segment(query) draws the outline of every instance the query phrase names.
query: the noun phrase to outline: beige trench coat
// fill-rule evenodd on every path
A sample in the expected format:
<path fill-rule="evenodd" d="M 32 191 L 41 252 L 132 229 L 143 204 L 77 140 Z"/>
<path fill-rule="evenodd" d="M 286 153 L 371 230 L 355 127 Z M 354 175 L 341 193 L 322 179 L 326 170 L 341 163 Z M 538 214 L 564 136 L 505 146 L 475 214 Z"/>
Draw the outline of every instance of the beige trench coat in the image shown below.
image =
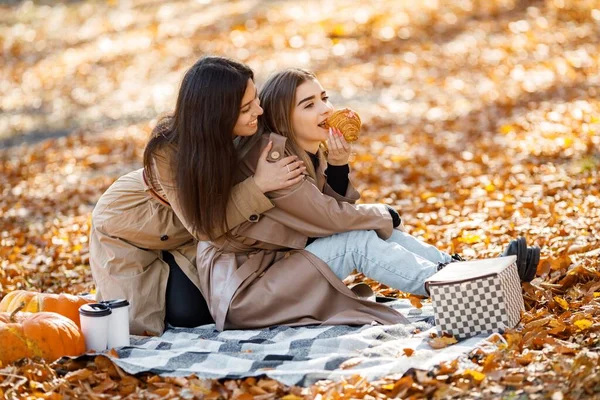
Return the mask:
<path fill-rule="evenodd" d="M 175 150 L 171 147 L 155 154 L 153 166 L 156 178 L 154 182 L 147 182 L 142 169 L 130 173 L 118 179 L 101 197 L 93 210 L 90 238 L 90 266 L 96 286 L 96 296 L 98 300 L 125 298 L 130 302 L 130 333 L 155 335 L 163 333 L 165 326 L 165 297 L 169 268 L 168 264 L 162 260 L 162 249 L 171 252 L 180 268 L 197 287 L 201 288 L 195 263 L 196 251 L 198 240 L 207 239 L 197 232 L 192 234 L 182 215 L 178 202 L 170 162 Z M 273 204 L 258 188 L 251 176 L 234 187 L 227 208 L 227 218 L 230 228 L 244 222 L 259 221 L 261 213 L 273 208 Z"/>
<path fill-rule="evenodd" d="M 351 230 L 375 230 L 382 239 L 386 239 L 392 234 L 393 224 L 390 214 L 383 205 L 353 205 L 360 195 L 349 183 L 346 195 L 341 197 L 327 185 L 323 165 L 317 170 L 317 182 L 308 177 L 293 187 L 267 194 L 276 207 L 263 213 L 261 220 L 253 224 L 246 222 L 231 231 L 231 239 L 223 236 L 212 242 L 202 242 L 198 244 L 197 262 L 201 288 L 218 329 L 250 329 L 281 325 L 295 326 L 313 324 L 368 324 L 375 322 L 383 324 L 406 323 L 406 318 L 387 306 L 358 298 L 329 268 L 323 261 L 304 249 L 309 237 L 322 237 Z M 253 174 L 261 152 L 270 139 L 274 144 L 270 154 L 280 157 L 284 154 L 285 137 L 273 134 L 263 136 L 242 160 L 239 181 Z"/>

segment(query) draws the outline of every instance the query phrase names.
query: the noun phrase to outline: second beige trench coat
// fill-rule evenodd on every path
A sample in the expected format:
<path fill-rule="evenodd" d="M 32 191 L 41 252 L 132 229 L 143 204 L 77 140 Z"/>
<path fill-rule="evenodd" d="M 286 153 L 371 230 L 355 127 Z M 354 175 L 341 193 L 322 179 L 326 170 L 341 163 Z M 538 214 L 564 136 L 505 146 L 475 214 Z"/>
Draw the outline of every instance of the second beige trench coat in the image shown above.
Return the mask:
<path fill-rule="evenodd" d="M 253 329 L 279 325 L 295 326 L 313 324 L 369 324 L 374 322 L 383 324 L 406 323 L 406 319 L 399 313 L 385 305 L 358 298 L 329 268 L 322 260 L 304 249 L 309 237 L 323 237 L 352 230 L 375 230 L 382 239 L 387 239 L 393 231 L 392 218 L 384 205 L 353 204 L 360 197 L 350 183 L 346 195 L 341 197 L 327 185 L 323 165 L 318 168 L 316 182 L 309 176 L 294 187 L 267 193 L 275 207 L 265 212 L 260 220 L 254 223 L 245 222 L 231 231 L 231 237 L 223 236 L 212 242 L 198 243 L 197 262 L 200 287 L 215 321 L 217 329 Z M 274 142 L 270 157 L 277 158 L 284 154 L 285 137 L 273 134 L 264 134 L 243 158 L 238 180 L 242 181 L 254 173 L 260 154 L 270 139 Z"/>
<path fill-rule="evenodd" d="M 93 210 L 90 237 L 90 266 L 95 283 L 97 300 L 125 298 L 130 302 L 130 330 L 132 334 L 160 335 L 165 329 L 165 297 L 170 266 L 162 259 L 162 251 L 167 250 L 173 255 L 178 265 L 186 275 L 197 287 L 201 288 L 196 267 L 196 253 L 198 240 L 207 239 L 198 232 L 193 232 L 183 217 L 178 201 L 170 160 L 176 155 L 175 147 L 169 146 L 155 152 L 153 159 L 154 181 L 148 182 L 142 168 L 120 177 L 101 197 Z M 227 208 L 227 221 L 231 228 L 243 222 L 259 221 L 261 213 L 273 207 L 272 203 L 258 188 L 251 176 L 234 187 Z"/>

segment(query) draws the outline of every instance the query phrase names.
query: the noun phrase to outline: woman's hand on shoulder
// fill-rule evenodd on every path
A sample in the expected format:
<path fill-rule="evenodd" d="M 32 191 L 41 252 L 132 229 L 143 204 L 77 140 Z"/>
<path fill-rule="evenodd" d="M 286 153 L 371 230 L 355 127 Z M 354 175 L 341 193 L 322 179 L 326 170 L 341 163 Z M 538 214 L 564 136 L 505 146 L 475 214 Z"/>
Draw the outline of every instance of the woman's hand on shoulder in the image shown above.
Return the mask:
<path fill-rule="evenodd" d="M 342 133 L 336 128 L 330 128 L 329 133 L 329 138 L 327 142 L 328 152 L 327 161 L 330 165 L 337 166 L 347 165 L 351 152 L 351 144 L 346 141 Z"/>
<path fill-rule="evenodd" d="M 288 156 L 276 162 L 269 162 L 267 159 L 268 154 L 272 147 L 272 142 L 270 142 L 263 150 L 259 159 L 254 176 L 255 183 L 263 193 L 286 188 L 294 185 L 302 181 L 306 168 L 303 161 L 299 160 L 297 156 Z"/>

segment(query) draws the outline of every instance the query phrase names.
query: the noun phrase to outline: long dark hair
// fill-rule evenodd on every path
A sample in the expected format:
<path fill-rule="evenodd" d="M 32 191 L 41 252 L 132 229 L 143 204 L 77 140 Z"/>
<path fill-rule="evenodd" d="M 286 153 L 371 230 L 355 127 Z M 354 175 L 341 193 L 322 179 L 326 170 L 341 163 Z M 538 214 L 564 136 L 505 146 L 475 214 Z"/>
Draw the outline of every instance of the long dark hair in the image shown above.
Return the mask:
<path fill-rule="evenodd" d="M 264 113 L 259 119 L 260 126 L 260 130 L 267 133 L 276 133 L 289 138 L 286 142 L 286 152 L 292 154 L 296 155 L 303 160 L 309 174 L 314 179 L 316 179 L 316 173 L 312 162 L 307 154 L 298 143 L 293 127 L 291 116 L 296 102 L 295 98 L 297 88 L 303 83 L 310 80 L 317 80 L 316 76 L 311 72 L 303 69 L 295 68 L 290 68 L 277 73 L 269 78 L 260 91 L 259 97 Z M 320 150 L 319 157 L 323 163 L 323 155 Z"/>
<path fill-rule="evenodd" d="M 254 79 L 253 71 L 249 67 L 233 60 L 221 57 L 208 56 L 200 59 L 187 71 L 181 84 L 174 112 L 159 121 L 144 152 L 144 170 L 153 181 L 152 155 L 157 149 L 166 145 L 172 145 L 177 149 L 172 161 L 178 193 L 178 202 L 186 220 L 194 233 L 206 234 L 213 240 L 215 231 L 227 232 L 226 210 L 232 187 L 237 163 L 236 152 L 233 143 L 233 130 L 239 116 L 241 102 L 247 86 L 248 79 Z"/>

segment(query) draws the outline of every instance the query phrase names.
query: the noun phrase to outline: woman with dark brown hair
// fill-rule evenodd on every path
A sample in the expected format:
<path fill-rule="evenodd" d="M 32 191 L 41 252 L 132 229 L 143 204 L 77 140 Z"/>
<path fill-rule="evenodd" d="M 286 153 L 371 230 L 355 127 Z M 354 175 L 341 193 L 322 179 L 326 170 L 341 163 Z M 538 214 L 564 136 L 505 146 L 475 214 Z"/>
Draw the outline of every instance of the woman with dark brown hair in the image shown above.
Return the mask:
<path fill-rule="evenodd" d="M 130 302 L 130 331 L 134 334 L 162 334 L 166 323 L 176 326 L 191 327 L 213 322 L 201 293 L 195 262 L 196 243 L 200 240 L 216 239 L 243 222 L 257 223 L 263 213 L 274 206 L 264 193 L 294 185 L 302 180 L 303 163 L 294 156 L 282 157 L 274 164 L 266 161 L 271 144 L 262 152 L 255 173 L 235 183 L 234 176 L 240 158 L 246 150 L 240 146 L 239 138 L 253 136 L 257 130 L 257 119 L 262 113 L 251 68 L 229 59 L 220 57 L 204 57 L 188 70 L 182 82 L 173 114 L 159 121 L 145 149 L 143 168 L 119 178 L 100 198 L 93 212 L 90 242 L 90 264 L 97 291 L 97 300 L 124 298 Z"/>
<path fill-rule="evenodd" d="M 382 204 L 354 204 L 360 197 L 348 179 L 350 146 L 339 132 L 327 128 L 325 121 L 333 111 L 326 92 L 312 73 L 298 69 L 290 69 L 276 74 L 265 83 L 259 96 L 265 112 L 261 118 L 262 136 L 248 139 L 252 146 L 242 161 L 237 178 L 239 182 L 254 172 L 261 153 L 272 140 L 274 145 L 270 153 L 295 155 L 304 160 L 307 167 L 306 178 L 299 184 L 267 194 L 276 207 L 264 213 L 261 221 L 255 224 L 243 223 L 231 231 L 231 235 L 198 245 L 197 263 L 201 278 L 201 286 L 218 329 L 257 328 L 275 325 L 399 323 L 406 320 L 397 312 L 380 304 L 358 298 L 341 281 L 355 269 L 391 287 L 415 294 L 426 295 L 424 280 L 449 263 L 461 259 L 443 252 L 404 232 L 399 214 L 392 208 Z M 523 238 L 512 242 L 511 252 L 517 253 L 521 279 L 532 280 L 537 265 L 535 249 L 527 249 Z M 325 156 L 321 144 L 328 142 L 329 153 Z"/>

